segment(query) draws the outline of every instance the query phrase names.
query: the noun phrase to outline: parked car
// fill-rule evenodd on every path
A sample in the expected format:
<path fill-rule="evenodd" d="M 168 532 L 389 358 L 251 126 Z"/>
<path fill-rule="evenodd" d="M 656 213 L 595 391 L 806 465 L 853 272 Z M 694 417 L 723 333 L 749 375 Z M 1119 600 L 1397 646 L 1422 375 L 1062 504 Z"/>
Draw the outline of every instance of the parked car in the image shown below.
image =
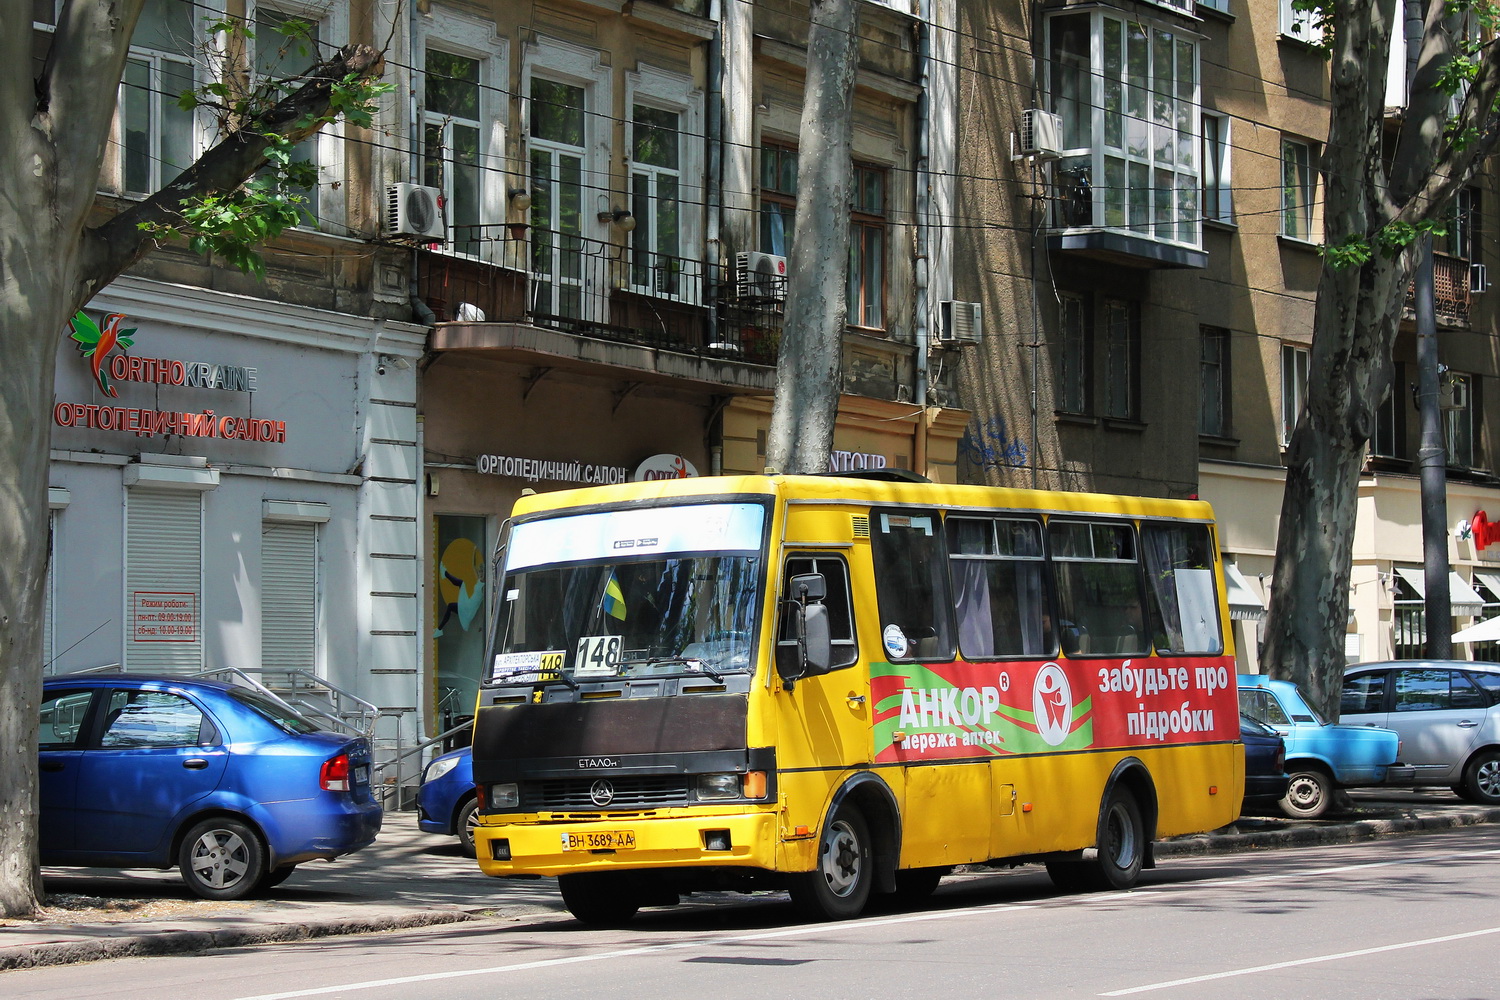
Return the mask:
<path fill-rule="evenodd" d="M 1403 761 L 1413 767 L 1415 784 L 1447 786 L 1466 799 L 1492 805 L 1500 804 L 1500 664 L 1469 661 L 1413 660 L 1357 664 L 1346 669 L 1340 704 L 1343 721 L 1356 725 L 1387 727 L 1400 734 Z"/>
<path fill-rule="evenodd" d="M 1275 730 L 1241 713 L 1240 720 L 1241 739 L 1245 747 L 1246 759 L 1244 805 L 1265 807 L 1280 801 L 1286 794 L 1290 779 L 1285 770 L 1285 748 L 1283 739 Z"/>
<path fill-rule="evenodd" d="M 1327 810 L 1335 788 L 1386 784 L 1389 769 L 1397 762 L 1401 738 L 1391 730 L 1366 726 L 1329 724 L 1306 701 L 1295 684 L 1258 675 L 1238 675 L 1240 711 L 1275 730 L 1285 741 L 1286 769 L 1290 777 L 1286 793 L 1278 803 L 1283 812 L 1293 818 L 1317 818 Z"/>
<path fill-rule="evenodd" d="M 371 790 L 370 746 L 365 738 L 327 732 L 272 699 L 249 688 L 212 681 L 153 676 L 75 674 L 45 678 L 39 728 L 40 850 L 42 865 L 121 868 L 177 866 L 191 892 L 208 899 L 238 899 L 282 882 L 304 861 L 338 858 L 372 844 L 382 823 L 382 809 Z"/>
<path fill-rule="evenodd" d="M 425 768 L 417 799 L 419 829 L 427 832 L 456 836 L 464 852 L 471 857 L 475 854 L 474 833 L 477 811 L 476 788 L 473 776 L 471 747 L 463 747 L 435 758 Z"/>

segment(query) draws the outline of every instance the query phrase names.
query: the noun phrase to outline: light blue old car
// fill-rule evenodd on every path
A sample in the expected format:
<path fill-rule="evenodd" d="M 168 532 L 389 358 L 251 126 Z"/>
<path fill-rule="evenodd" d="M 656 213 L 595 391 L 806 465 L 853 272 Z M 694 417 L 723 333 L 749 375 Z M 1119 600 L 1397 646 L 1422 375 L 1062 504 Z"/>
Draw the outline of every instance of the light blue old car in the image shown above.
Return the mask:
<path fill-rule="evenodd" d="M 1397 764 L 1400 745 L 1399 735 L 1392 730 L 1367 726 L 1329 724 L 1310 706 L 1294 683 L 1256 675 L 1238 675 L 1240 711 L 1276 730 L 1285 739 L 1285 768 L 1291 779 L 1278 807 L 1289 817 L 1306 819 L 1320 816 L 1328 809 L 1334 788 L 1378 785 L 1411 780 L 1411 769 Z"/>

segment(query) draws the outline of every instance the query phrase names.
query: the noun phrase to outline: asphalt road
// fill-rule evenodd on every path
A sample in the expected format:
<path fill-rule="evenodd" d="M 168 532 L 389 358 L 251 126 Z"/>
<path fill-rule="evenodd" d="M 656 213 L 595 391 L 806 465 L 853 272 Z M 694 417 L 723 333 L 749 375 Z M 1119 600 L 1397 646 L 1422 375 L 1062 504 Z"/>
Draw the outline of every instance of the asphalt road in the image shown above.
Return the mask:
<path fill-rule="evenodd" d="M 346 1000 L 619 997 L 694 1000 L 797 996 L 894 1000 L 956 996 L 1052 998 L 1115 997 L 1209 1000 L 1263 996 L 1328 1000 L 1500 999 L 1500 908 L 1492 887 L 1500 880 L 1500 829 L 1486 826 L 1441 834 L 1303 850 L 1172 859 L 1133 892 L 1063 897 L 1035 867 L 949 879 L 927 908 L 837 924 L 799 925 L 783 896 L 735 897 L 713 904 L 646 911 L 625 931 L 590 931 L 559 914 L 170 957 L 132 959 L 6 973 L 6 996 L 40 1000 L 175 1000 L 286 1000 L 333 996 Z"/>

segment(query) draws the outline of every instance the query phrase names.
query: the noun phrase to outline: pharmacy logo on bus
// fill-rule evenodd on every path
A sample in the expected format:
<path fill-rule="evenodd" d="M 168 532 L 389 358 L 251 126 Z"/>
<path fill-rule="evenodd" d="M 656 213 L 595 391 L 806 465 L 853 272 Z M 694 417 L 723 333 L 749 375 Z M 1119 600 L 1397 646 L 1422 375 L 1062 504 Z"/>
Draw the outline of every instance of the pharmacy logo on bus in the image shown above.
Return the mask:
<path fill-rule="evenodd" d="M 1070 731 L 1073 709 L 1071 690 L 1066 675 L 1056 663 L 1047 663 L 1037 674 L 1033 687 L 1033 702 L 1034 720 L 1038 734 L 1049 746 L 1058 746 L 1066 740 Z"/>

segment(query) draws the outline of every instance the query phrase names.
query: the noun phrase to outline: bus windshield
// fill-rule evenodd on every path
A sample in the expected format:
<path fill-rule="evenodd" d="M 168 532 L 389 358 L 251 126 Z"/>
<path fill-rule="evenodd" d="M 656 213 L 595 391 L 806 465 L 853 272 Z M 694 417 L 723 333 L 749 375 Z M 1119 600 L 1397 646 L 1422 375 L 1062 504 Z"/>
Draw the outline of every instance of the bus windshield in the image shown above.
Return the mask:
<path fill-rule="evenodd" d="M 752 669 L 752 642 L 764 573 L 765 506 L 755 503 L 712 503 L 585 513 L 522 523 L 513 528 L 507 551 L 505 578 L 489 682 L 496 684 L 592 681 L 673 675 L 744 673 Z"/>

